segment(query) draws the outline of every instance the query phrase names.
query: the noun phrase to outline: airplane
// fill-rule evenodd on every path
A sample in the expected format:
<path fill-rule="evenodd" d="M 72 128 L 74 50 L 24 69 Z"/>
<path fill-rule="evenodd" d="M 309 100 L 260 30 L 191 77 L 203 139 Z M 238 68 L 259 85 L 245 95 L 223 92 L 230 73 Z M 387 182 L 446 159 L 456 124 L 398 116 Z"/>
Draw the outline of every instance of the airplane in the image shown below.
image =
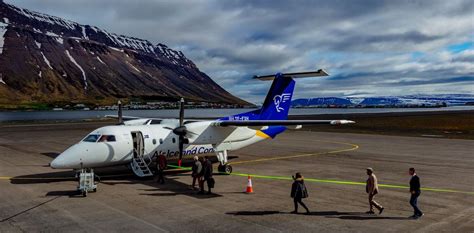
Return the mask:
<path fill-rule="evenodd" d="M 183 159 L 189 159 L 196 155 L 215 154 L 219 163 L 218 170 L 229 175 L 232 171 L 232 167 L 228 162 L 228 153 L 265 140 L 274 138 L 291 126 L 298 129 L 305 125 L 311 125 L 326 124 L 335 125 L 356 123 L 349 120 L 287 120 L 295 85 L 295 79 L 300 78 L 329 76 L 323 69 L 315 71 L 294 73 L 279 73 L 272 75 L 254 76 L 254 79 L 263 80 L 273 80 L 271 87 L 260 109 L 229 116 L 213 120 L 204 120 L 184 119 L 184 99 L 180 100 L 180 108 L 179 119 L 144 118 L 132 117 L 122 117 L 121 108 L 119 108 L 118 117 L 120 124 L 102 127 L 92 131 L 79 142 L 65 150 L 50 163 L 50 167 L 54 169 L 72 169 L 83 173 L 85 169 L 90 169 L 122 165 L 129 165 L 134 174 L 139 177 L 153 176 L 151 167 L 154 159 L 159 154 L 165 154 L 168 160 L 178 160 L 179 168 Z"/>

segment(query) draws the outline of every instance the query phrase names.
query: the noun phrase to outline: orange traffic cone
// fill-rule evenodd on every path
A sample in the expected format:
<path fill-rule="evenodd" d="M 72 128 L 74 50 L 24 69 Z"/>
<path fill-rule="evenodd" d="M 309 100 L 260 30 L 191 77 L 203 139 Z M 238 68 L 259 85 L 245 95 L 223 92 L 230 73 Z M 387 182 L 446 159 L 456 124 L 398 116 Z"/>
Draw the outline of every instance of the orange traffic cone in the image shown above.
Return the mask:
<path fill-rule="evenodd" d="M 252 181 L 250 175 L 248 177 L 248 182 L 246 190 L 246 193 L 253 193 Z"/>

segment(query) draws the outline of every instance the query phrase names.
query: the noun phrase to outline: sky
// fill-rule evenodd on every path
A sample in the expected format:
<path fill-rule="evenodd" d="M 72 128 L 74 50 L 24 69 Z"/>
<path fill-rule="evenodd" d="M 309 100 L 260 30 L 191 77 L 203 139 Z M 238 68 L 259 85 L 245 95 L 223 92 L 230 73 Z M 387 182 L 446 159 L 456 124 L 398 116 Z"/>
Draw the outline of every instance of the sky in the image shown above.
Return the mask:
<path fill-rule="evenodd" d="M 275 0 L 269 1 L 209 0 L 195 1 L 171 0 L 167 1 L 149 0 L 132 1 L 128 0 L 4 0 L 10 4 L 68 19 L 79 23 L 97 26 L 110 32 L 146 39 L 155 44 L 163 43 L 174 49 L 181 51 L 196 64 L 198 68 L 231 93 L 252 103 L 262 103 L 271 83 L 252 79 L 253 75 L 273 74 L 277 72 L 293 72 L 325 69 L 331 76 L 323 78 L 298 79 L 293 99 L 299 98 L 351 96 L 355 97 L 424 94 L 446 94 L 451 93 L 474 94 L 474 0 L 393 1 L 373 0 L 346 1 L 342 0 L 322 1 L 299 1 Z"/>

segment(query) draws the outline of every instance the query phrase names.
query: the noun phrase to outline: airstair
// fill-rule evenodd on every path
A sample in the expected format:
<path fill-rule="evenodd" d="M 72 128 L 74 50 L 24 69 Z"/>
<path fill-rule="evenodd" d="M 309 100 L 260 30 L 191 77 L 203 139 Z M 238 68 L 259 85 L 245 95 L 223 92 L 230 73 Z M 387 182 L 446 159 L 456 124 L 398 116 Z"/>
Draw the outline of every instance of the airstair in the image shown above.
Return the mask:
<path fill-rule="evenodd" d="M 135 175 L 139 177 L 146 177 L 153 176 L 153 174 L 149 167 L 149 166 L 152 162 L 152 158 L 145 158 L 146 155 L 145 150 L 144 139 L 143 134 L 139 131 L 135 131 L 137 132 L 132 132 L 133 144 L 133 157 L 130 166 Z"/>
<path fill-rule="evenodd" d="M 139 177 L 144 177 L 153 176 L 153 174 L 148 165 L 150 164 L 145 160 L 144 155 L 139 155 L 135 156 L 135 154 L 133 160 L 132 158 L 131 166 L 133 173 Z M 150 161 L 149 161 L 150 163 L 152 162 Z"/>

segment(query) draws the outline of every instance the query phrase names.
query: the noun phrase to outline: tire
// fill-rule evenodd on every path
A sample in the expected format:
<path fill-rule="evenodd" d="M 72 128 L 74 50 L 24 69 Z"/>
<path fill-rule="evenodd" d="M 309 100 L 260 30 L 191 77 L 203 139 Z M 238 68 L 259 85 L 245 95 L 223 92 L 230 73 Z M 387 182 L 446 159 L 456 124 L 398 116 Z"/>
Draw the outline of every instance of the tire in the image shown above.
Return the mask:
<path fill-rule="evenodd" d="M 231 174 L 233 170 L 231 165 L 225 165 L 224 168 L 224 173 L 228 175 L 230 175 Z"/>
<path fill-rule="evenodd" d="M 222 173 L 226 172 L 225 171 L 225 165 L 219 165 L 218 167 L 218 171 Z"/>

